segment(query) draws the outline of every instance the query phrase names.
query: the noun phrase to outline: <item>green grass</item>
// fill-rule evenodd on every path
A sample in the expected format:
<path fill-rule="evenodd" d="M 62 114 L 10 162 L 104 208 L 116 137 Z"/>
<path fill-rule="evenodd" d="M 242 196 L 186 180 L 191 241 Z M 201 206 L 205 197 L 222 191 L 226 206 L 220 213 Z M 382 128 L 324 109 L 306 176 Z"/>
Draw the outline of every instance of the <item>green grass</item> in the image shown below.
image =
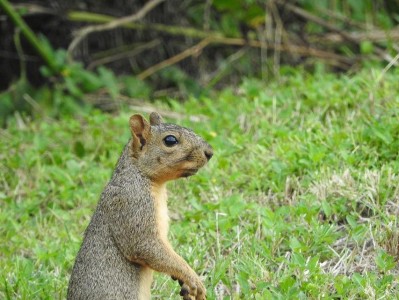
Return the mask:
<path fill-rule="evenodd" d="M 399 70 L 392 70 L 377 84 L 381 70 L 365 70 L 354 75 L 340 76 L 322 73 L 313 75 L 288 69 L 283 71 L 280 80 L 266 84 L 254 79 L 244 79 L 239 87 L 224 90 L 212 98 L 188 99 L 184 104 L 173 100 L 155 105 L 161 111 L 173 111 L 184 116 L 206 116 L 202 122 L 193 122 L 188 118 L 168 120 L 191 128 L 206 138 L 214 147 L 215 155 L 210 164 L 194 177 L 169 184 L 170 210 L 172 219 L 170 237 L 175 248 L 204 277 L 210 299 L 399 299 L 399 223 L 399 95 Z M 75 118 L 66 116 L 58 120 L 46 119 L 32 121 L 18 117 L 10 121 L 8 129 L 0 131 L 0 266 L 0 299 L 64 299 L 69 275 L 85 229 L 104 186 L 129 135 L 128 118 L 133 111 L 125 110 L 117 115 L 107 115 L 97 112 L 85 113 Z M 153 287 L 153 299 L 178 299 L 177 284 L 164 275 L 157 275 Z"/>

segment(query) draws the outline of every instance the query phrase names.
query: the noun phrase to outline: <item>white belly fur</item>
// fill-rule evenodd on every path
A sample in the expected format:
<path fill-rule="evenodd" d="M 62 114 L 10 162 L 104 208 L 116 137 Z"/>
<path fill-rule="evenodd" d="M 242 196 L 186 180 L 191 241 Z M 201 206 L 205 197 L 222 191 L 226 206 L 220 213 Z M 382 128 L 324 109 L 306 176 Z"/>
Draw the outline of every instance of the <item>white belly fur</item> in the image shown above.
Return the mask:
<path fill-rule="evenodd" d="M 155 184 L 152 188 L 152 195 L 154 199 L 154 204 L 156 216 L 157 226 L 158 232 L 162 240 L 167 241 L 167 236 L 169 228 L 169 220 L 167 204 L 167 194 L 166 187 L 164 184 L 159 186 Z M 139 300 L 149 300 L 151 296 L 151 286 L 153 279 L 153 270 L 148 267 L 142 267 L 140 274 L 140 283 Z"/>
<path fill-rule="evenodd" d="M 153 270 L 147 267 L 143 267 L 140 272 L 140 283 L 139 288 L 140 286 L 139 295 L 139 300 L 150 300 L 151 294 L 151 286 L 153 279 Z"/>
<path fill-rule="evenodd" d="M 158 232 L 162 240 L 167 241 L 167 236 L 169 228 L 169 220 L 167 204 L 167 192 L 165 184 L 160 185 L 154 185 L 152 188 L 152 195 L 154 198 L 154 203 L 156 214 L 156 218 L 157 222 Z"/>

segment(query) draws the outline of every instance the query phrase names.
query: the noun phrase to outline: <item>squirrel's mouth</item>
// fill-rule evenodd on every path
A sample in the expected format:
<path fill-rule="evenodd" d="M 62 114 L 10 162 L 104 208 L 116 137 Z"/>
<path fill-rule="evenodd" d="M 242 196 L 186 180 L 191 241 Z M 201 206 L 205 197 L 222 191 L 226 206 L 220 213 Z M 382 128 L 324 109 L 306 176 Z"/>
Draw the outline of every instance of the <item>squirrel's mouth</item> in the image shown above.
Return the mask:
<path fill-rule="evenodd" d="M 188 177 L 193 175 L 197 173 L 198 169 L 186 169 L 184 170 L 183 171 L 181 177 Z"/>

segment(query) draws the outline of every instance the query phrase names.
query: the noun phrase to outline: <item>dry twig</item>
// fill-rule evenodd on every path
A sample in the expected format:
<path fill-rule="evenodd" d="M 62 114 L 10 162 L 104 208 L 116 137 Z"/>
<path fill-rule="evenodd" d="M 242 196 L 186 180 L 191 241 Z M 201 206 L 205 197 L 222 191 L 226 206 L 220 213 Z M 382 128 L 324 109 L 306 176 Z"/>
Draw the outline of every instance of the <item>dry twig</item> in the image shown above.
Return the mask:
<path fill-rule="evenodd" d="M 360 36 L 360 37 L 344 31 L 334 25 L 315 15 L 310 13 L 303 9 L 291 4 L 282 2 L 281 0 L 276 1 L 292 12 L 301 17 L 317 24 L 326 28 L 331 31 L 336 33 L 335 37 L 337 40 L 337 34 L 342 39 L 346 40 L 355 44 L 359 44 L 365 40 L 369 40 L 367 33 Z M 385 60 L 390 63 L 393 59 L 391 55 L 376 45 L 374 45 L 374 51 L 381 59 Z M 384 39 L 387 40 L 387 38 Z"/>
<path fill-rule="evenodd" d="M 303 9 L 291 4 L 280 1 L 277 2 L 281 4 L 283 3 L 284 8 L 288 9 L 289 10 L 295 14 L 305 19 L 315 23 L 332 31 L 338 33 L 343 37 L 348 40 L 352 41 L 352 39 L 350 35 L 343 31 L 339 28 L 332 24 L 319 17 L 312 14 Z"/>
<path fill-rule="evenodd" d="M 133 49 L 128 51 L 120 52 L 116 54 L 107 56 L 93 61 L 88 65 L 87 69 L 90 70 L 94 69 L 95 67 L 99 65 L 103 65 L 108 63 L 115 62 L 115 61 L 127 58 L 131 58 L 141 53 L 146 50 L 153 48 L 159 45 L 161 41 L 158 39 L 156 39 L 142 45 L 140 45 Z"/>
<path fill-rule="evenodd" d="M 383 77 L 388 70 L 394 65 L 396 65 L 396 64 L 399 59 L 399 52 L 385 67 L 382 71 L 380 75 L 377 80 L 377 83 L 380 83 Z"/>
<path fill-rule="evenodd" d="M 220 44 L 236 46 L 248 46 L 258 48 L 270 48 L 276 51 L 291 52 L 305 56 L 314 56 L 325 60 L 333 65 L 342 67 L 342 65 L 350 65 L 353 61 L 343 56 L 334 53 L 328 52 L 314 48 L 298 46 L 297 45 L 271 44 L 265 44 L 257 40 L 248 40 L 241 38 L 227 38 L 219 35 L 217 36 L 209 36 L 197 44 L 170 58 L 163 61 L 147 69 L 139 74 L 138 77 L 142 80 L 152 75 L 163 68 L 173 65 L 190 56 L 197 55 L 204 48 L 210 44 Z"/>
<path fill-rule="evenodd" d="M 196 55 L 211 42 L 211 39 L 206 38 L 197 44 L 172 57 L 157 64 L 152 66 L 139 74 L 138 77 L 139 79 L 143 80 L 148 77 L 160 70 L 171 65 L 175 64 L 180 61 L 190 56 L 195 55 Z"/>
<path fill-rule="evenodd" d="M 74 51 L 74 50 L 80 43 L 84 39 L 91 33 L 101 31 L 113 29 L 124 25 L 125 24 L 135 22 L 143 18 L 145 15 L 159 4 L 166 0 L 151 0 L 144 5 L 139 11 L 132 15 L 125 17 L 100 25 L 93 25 L 85 27 L 79 30 L 76 34 L 76 36 L 71 43 L 68 48 L 68 52 L 71 57 Z"/>

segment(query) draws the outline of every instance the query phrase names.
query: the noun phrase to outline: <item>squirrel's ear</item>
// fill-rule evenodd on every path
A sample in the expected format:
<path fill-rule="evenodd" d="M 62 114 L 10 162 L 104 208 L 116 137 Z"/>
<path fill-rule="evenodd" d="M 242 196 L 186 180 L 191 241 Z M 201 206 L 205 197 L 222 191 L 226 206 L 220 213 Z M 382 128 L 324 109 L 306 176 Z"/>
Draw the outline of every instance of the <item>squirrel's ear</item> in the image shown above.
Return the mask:
<path fill-rule="evenodd" d="M 152 112 L 150 115 L 150 124 L 153 125 L 161 125 L 159 124 L 163 123 L 163 121 L 162 117 L 156 112 Z"/>
<path fill-rule="evenodd" d="M 133 139 L 133 146 L 132 144 L 133 152 L 134 156 L 137 157 L 139 152 L 140 151 L 141 151 L 146 144 L 150 134 L 150 125 L 146 119 L 142 116 L 138 114 L 136 114 L 131 116 L 129 122 L 132 135 Z"/>

